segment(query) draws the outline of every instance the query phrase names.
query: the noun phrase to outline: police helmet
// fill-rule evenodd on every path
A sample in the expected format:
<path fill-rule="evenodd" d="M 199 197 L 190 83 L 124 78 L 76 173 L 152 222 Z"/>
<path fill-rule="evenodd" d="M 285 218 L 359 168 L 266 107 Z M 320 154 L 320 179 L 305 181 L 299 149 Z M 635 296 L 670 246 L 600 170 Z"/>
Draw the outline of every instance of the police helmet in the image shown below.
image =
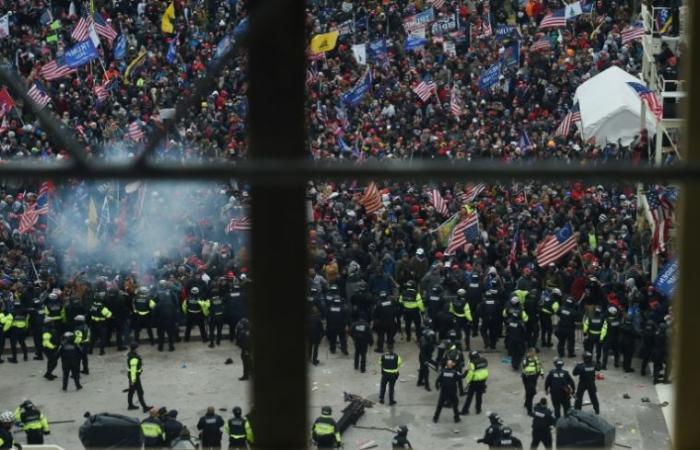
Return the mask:
<path fill-rule="evenodd" d="M 143 295 L 147 295 L 148 293 L 148 288 L 144 286 L 143 286 L 138 289 L 138 294 Z"/>
<path fill-rule="evenodd" d="M 488 416 L 489 420 L 493 421 L 500 422 L 500 417 L 497 413 L 493 412 L 490 412 Z"/>
<path fill-rule="evenodd" d="M 26 400 L 19 406 L 26 409 L 29 409 L 34 408 L 34 405 L 32 401 L 30 400 Z"/>
<path fill-rule="evenodd" d="M 192 287 L 190 291 L 191 294 L 194 295 L 198 295 L 199 293 L 199 288 L 197 287 Z"/>
<path fill-rule="evenodd" d="M 503 436 L 503 437 L 507 438 L 511 436 L 512 434 L 512 430 L 510 427 L 506 426 L 502 428 L 501 432 Z"/>
<path fill-rule="evenodd" d="M 462 288 L 461 288 L 457 291 L 457 295 L 460 296 L 465 296 L 466 294 L 466 290 Z"/>
<path fill-rule="evenodd" d="M 591 361 L 593 356 L 591 352 L 585 351 L 583 357 L 584 361 L 589 362 Z"/>
<path fill-rule="evenodd" d="M 558 368 L 562 368 L 564 366 L 564 362 L 563 360 L 558 358 L 554 362 L 555 367 Z"/>
<path fill-rule="evenodd" d="M 332 408 L 329 406 L 323 406 L 321 410 L 322 415 L 331 415 L 332 413 Z"/>
<path fill-rule="evenodd" d="M 613 316 L 617 314 L 617 308 L 614 306 L 610 306 L 608 309 L 608 311 L 609 315 Z"/>
<path fill-rule="evenodd" d="M 559 288 L 555 288 L 553 289 L 552 290 L 552 295 L 555 295 L 560 297 L 562 294 L 561 295 L 561 290 Z"/>
<path fill-rule="evenodd" d="M 474 360 L 479 358 L 480 357 L 480 353 L 477 351 L 472 351 L 469 356 L 470 360 Z"/>
<path fill-rule="evenodd" d="M 6 411 L 1 414 L 0 415 L 0 423 L 14 423 L 15 419 L 15 418 L 14 414 L 10 411 Z"/>
<path fill-rule="evenodd" d="M 167 283 L 166 280 L 162 279 L 158 281 L 158 287 L 161 289 L 165 289 L 167 287 Z"/>
<path fill-rule="evenodd" d="M 510 300 L 511 305 L 515 306 L 519 304 L 519 298 L 516 296 L 512 296 Z"/>
<path fill-rule="evenodd" d="M 235 417 L 240 417 L 242 414 L 242 409 L 238 406 L 237 406 L 233 408 L 232 411 Z"/>
<path fill-rule="evenodd" d="M 408 432 L 408 428 L 406 425 L 402 425 L 398 427 L 397 433 L 400 435 L 406 435 Z"/>
<path fill-rule="evenodd" d="M 74 317 L 74 321 L 77 322 L 84 322 L 85 320 L 85 316 L 83 315 L 77 315 Z"/>
<path fill-rule="evenodd" d="M 48 297 L 51 300 L 57 300 L 58 298 L 58 294 L 54 292 L 51 292 Z"/>

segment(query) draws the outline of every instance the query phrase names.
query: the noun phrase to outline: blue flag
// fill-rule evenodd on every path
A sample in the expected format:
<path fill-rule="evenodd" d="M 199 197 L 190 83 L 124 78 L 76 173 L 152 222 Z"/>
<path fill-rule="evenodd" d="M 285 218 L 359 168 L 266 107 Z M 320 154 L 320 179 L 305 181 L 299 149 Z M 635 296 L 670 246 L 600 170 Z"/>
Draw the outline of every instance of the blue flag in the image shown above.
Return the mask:
<path fill-rule="evenodd" d="M 166 59 L 168 63 L 172 64 L 176 61 L 177 55 L 176 47 L 177 37 L 176 37 L 171 40 L 171 41 L 169 45 L 168 51 L 166 55 Z"/>
<path fill-rule="evenodd" d="M 493 65 L 481 73 L 479 80 L 479 90 L 488 90 L 492 86 L 497 83 L 501 70 L 501 62 Z"/>
<path fill-rule="evenodd" d="M 530 147 L 531 143 L 530 139 L 525 130 L 523 130 L 519 139 L 517 147 L 522 150 L 526 150 Z"/>
<path fill-rule="evenodd" d="M 499 57 L 499 61 L 506 67 L 519 66 L 520 58 L 520 46 L 519 41 L 514 41 L 505 47 L 503 54 Z"/>
<path fill-rule="evenodd" d="M 352 148 L 344 141 L 342 137 L 338 137 L 337 140 L 337 144 L 343 154 L 344 153 L 351 152 Z"/>
<path fill-rule="evenodd" d="M 347 93 L 342 96 L 343 103 L 350 107 L 357 106 L 361 101 L 365 94 L 370 91 L 372 86 L 372 81 L 371 72 L 369 66 L 364 76 L 360 78 L 351 91 Z"/>
<path fill-rule="evenodd" d="M 126 57 L 127 45 L 126 39 L 124 35 L 120 34 L 117 38 L 114 47 L 113 55 L 115 60 L 122 60 Z"/>
<path fill-rule="evenodd" d="M 513 26 L 509 26 L 505 24 L 497 24 L 495 31 L 495 36 L 497 40 L 503 40 L 509 38 L 515 38 L 519 37 L 517 28 Z"/>
<path fill-rule="evenodd" d="M 427 39 L 416 35 L 409 35 L 406 40 L 405 45 L 405 51 L 409 51 L 421 48 L 428 43 Z"/>
<path fill-rule="evenodd" d="M 93 60 L 98 59 L 99 55 L 95 46 L 91 39 L 89 38 L 78 43 L 66 51 L 63 56 L 66 65 L 71 68 L 78 68 L 88 63 Z"/>
<path fill-rule="evenodd" d="M 661 269 L 655 282 L 655 290 L 668 298 L 672 296 L 675 289 L 679 274 L 679 266 L 677 260 L 673 260 L 669 262 Z"/>
<path fill-rule="evenodd" d="M 386 38 L 382 38 L 375 41 L 371 42 L 367 45 L 367 55 L 370 60 L 375 60 L 384 59 L 388 53 Z"/>
<path fill-rule="evenodd" d="M 249 26 L 248 21 L 248 17 L 244 17 L 238 24 L 234 29 L 234 36 L 239 39 L 245 35 L 248 31 Z"/>

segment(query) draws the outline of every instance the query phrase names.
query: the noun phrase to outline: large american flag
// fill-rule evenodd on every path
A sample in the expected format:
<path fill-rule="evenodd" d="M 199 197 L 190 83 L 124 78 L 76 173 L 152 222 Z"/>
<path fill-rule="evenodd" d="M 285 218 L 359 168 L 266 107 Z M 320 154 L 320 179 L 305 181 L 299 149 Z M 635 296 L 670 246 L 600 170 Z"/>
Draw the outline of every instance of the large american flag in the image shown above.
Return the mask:
<path fill-rule="evenodd" d="M 102 16 L 99 12 L 95 12 L 94 17 L 94 27 L 97 34 L 107 39 L 110 45 L 117 36 L 118 34 L 109 24 Z"/>
<path fill-rule="evenodd" d="M 532 44 L 530 47 L 530 51 L 549 50 L 551 47 L 551 42 L 549 38 L 545 36 L 540 39 Z"/>
<path fill-rule="evenodd" d="M 469 185 L 465 188 L 463 192 L 459 194 L 460 202 L 464 205 L 473 202 L 476 198 L 486 187 L 483 183 L 479 183 L 475 185 Z"/>
<path fill-rule="evenodd" d="M 432 189 L 429 194 L 430 200 L 433 205 L 438 213 L 444 216 L 448 215 L 448 210 L 447 203 L 442 196 L 438 189 Z"/>
<path fill-rule="evenodd" d="M 653 113 L 657 120 L 661 120 L 663 113 L 663 105 L 659 101 L 655 93 L 642 84 L 637 82 L 628 82 L 627 84 L 639 95 L 640 99 L 646 103 L 652 113 Z"/>
<path fill-rule="evenodd" d="M 368 214 L 372 214 L 382 209 L 383 205 L 381 201 L 381 196 L 377 187 L 375 183 L 371 182 L 366 189 L 364 194 L 359 202 L 365 209 Z"/>
<path fill-rule="evenodd" d="M 50 61 L 43 66 L 41 70 L 41 75 L 48 81 L 56 79 L 61 78 L 77 71 L 77 70 L 65 65 L 63 59 L 59 57 L 59 59 Z"/>
<path fill-rule="evenodd" d="M 231 218 L 225 230 L 227 234 L 232 232 L 239 231 L 246 231 L 251 229 L 251 223 L 248 217 Z"/>
<path fill-rule="evenodd" d="M 567 22 L 565 11 L 565 8 L 562 8 L 549 13 L 542 19 L 539 25 L 540 29 L 546 28 L 561 27 L 565 27 Z"/>
<path fill-rule="evenodd" d="M 81 41 L 86 40 L 88 36 L 90 31 L 90 27 L 93 23 L 93 19 L 88 16 L 82 16 L 74 29 L 71 34 L 71 38 L 76 41 Z"/>
<path fill-rule="evenodd" d="M 20 218 L 18 229 L 20 234 L 24 234 L 33 229 L 38 221 L 39 215 L 46 215 L 49 211 L 49 193 L 51 189 L 51 184 L 48 182 L 43 182 L 40 188 L 39 194 L 37 197 L 36 201 L 29 209 L 24 212 Z"/>
<path fill-rule="evenodd" d="M 453 86 L 450 96 L 450 106 L 451 112 L 458 120 L 462 113 L 462 104 L 461 100 L 459 96 L 459 89 L 455 86 Z"/>
<path fill-rule="evenodd" d="M 29 89 L 27 93 L 32 100 L 42 109 L 51 101 L 50 97 L 41 83 L 37 79 Z"/>
<path fill-rule="evenodd" d="M 578 102 L 571 111 L 565 116 L 560 124 L 555 131 L 555 135 L 565 137 L 569 135 L 571 128 L 572 123 L 581 122 L 581 116 L 579 107 Z"/>
<path fill-rule="evenodd" d="M 450 255 L 455 254 L 456 251 L 464 247 L 467 242 L 471 241 L 473 242 L 477 240 L 479 236 L 478 217 L 476 212 L 470 212 L 465 215 L 455 227 L 449 239 L 445 253 Z"/>
<path fill-rule="evenodd" d="M 422 81 L 413 88 L 414 93 L 416 93 L 422 101 L 426 101 L 437 91 L 436 84 L 432 81 Z"/>
<path fill-rule="evenodd" d="M 556 261 L 577 247 L 577 235 L 573 233 L 571 225 L 567 224 L 553 234 L 549 235 L 538 245 L 536 250 L 537 262 L 541 268 Z"/>
<path fill-rule="evenodd" d="M 127 135 L 129 138 L 138 143 L 143 137 L 144 133 L 138 121 L 134 121 L 128 126 Z"/>
<path fill-rule="evenodd" d="M 645 34 L 643 23 L 641 21 L 637 21 L 626 28 L 621 32 L 621 38 L 622 46 L 637 39 L 641 39 Z"/>
<path fill-rule="evenodd" d="M 654 223 L 654 227 L 651 246 L 651 250 L 653 254 L 663 253 L 666 249 L 665 245 L 668 241 L 670 236 L 670 227 L 672 219 L 673 209 L 673 204 L 669 199 L 673 197 L 668 195 L 665 189 L 659 186 L 651 186 L 646 193 L 646 197 Z"/>

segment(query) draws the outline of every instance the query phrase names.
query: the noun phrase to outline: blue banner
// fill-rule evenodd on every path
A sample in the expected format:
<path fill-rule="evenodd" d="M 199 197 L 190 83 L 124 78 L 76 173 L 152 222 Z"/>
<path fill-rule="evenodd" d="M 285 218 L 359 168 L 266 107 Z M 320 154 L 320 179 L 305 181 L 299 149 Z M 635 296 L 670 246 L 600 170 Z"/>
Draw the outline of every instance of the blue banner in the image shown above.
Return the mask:
<path fill-rule="evenodd" d="M 169 64 L 173 64 L 176 60 L 177 55 L 176 50 L 176 45 L 177 37 L 176 37 L 171 40 L 171 41 L 169 45 L 168 51 L 166 55 L 166 60 L 167 60 Z"/>
<path fill-rule="evenodd" d="M 367 55 L 370 60 L 376 60 L 383 59 L 387 56 L 388 52 L 387 43 L 385 38 L 382 38 L 370 43 L 367 46 Z"/>
<path fill-rule="evenodd" d="M 368 68 L 365 74 L 356 84 L 351 91 L 343 95 L 342 99 L 345 104 L 351 107 L 357 106 L 361 101 L 365 94 L 371 90 L 372 85 L 372 81 L 371 72 Z"/>
<path fill-rule="evenodd" d="M 504 52 L 500 55 L 499 60 L 505 67 L 519 66 L 520 56 L 520 48 L 519 41 L 515 41 L 505 47 Z"/>
<path fill-rule="evenodd" d="M 497 83 L 501 70 L 501 63 L 497 63 L 487 69 L 481 73 L 479 80 L 479 90 L 487 90 L 493 85 Z"/>
<path fill-rule="evenodd" d="M 125 36 L 121 33 L 117 38 L 115 44 L 113 54 L 115 60 L 123 60 L 126 56 L 127 45 Z"/>
<path fill-rule="evenodd" d="M 433 36 L 437 36 L 457 30 L 459 25 L 458 17 L 456 13 L 442 18 L 435 21 L 432 26 L 431 29 Z"/>
<path fill-rule="evenodd" d="M 497 24 L 495 31 L 495 37 L 499 40 L 503 40 L 509 38 L 518 38 L 519 34 L 517 28 L 513 26 L 509 26 L 504 24 Z"/>
<path fill-rule="evenodd" d="M 95 59 L 99 59 L 99 55 L 92 40 L 89 38 L 78 43 L 66 51 L 63 56 L 66 65 L 71 68 L 78 68 L 86 64 Z"/>
<path fill-rule="evenodd" d="M 422 47 L 428 43 L 427 39 L 416 35 L 409 35 L 405 42 L 405 50 L 408 51 L 414 50 Z"/>
<path fill-rule="evenodd" d="M 677 260 L 674 260 L 667 263 L 660 271 L 655 282 L 655 287 L 656 291 L 669 298 L 673 295 L 679 275 L 679 266 Z"/>
<path fill-rule="evenodd" d="M 414 30 L 421 27 L 426 25 L 436 19 L 435 18 L 434 10 L 432 7 L 427 10 L 421 12 L 413 16 L 410 16 L 403 19 L 404 27 L 406 32 L 409 33 Z"/>

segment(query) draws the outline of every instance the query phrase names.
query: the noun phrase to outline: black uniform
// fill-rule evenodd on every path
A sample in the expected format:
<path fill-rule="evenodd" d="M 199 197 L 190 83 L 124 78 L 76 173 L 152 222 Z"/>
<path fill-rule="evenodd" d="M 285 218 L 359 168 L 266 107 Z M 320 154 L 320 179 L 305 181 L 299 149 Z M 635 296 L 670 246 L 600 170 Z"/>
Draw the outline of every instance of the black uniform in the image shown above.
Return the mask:
<path fill-rule="evenodd" d="M 236 343 L 241 350 L 241 359 L 243 367 L 243 373 L 239 380 L 248 380 L 252 371 L 252 357 L 251 348 L 250 325 L 247 319 L 238 322 L 235 329 Z"/>
<path fill-rule="evenodd" d="M 3 444 L 0 447 L 2 450 L 15 448 L 15 441 L 12 434 L 10 430 L 9 430 L 4 427 L 0 427 L 0 440 Z"/>
<path fill-rule="evenodd" d="M 104 355 L 108 336 L 108 326 L 107 321 L 111 315 L 111 311 L 104 305 L 100 299 L 96 298 L 91 306 L 90 310 L 91 340 L 89 344 L 89 353 L 92 353 L 96 339 L 99 339 L 100 345 L 100 355 Z"/>
<path fill-rule="evenodd" d="M 331 353 L 335 355 L 337 343 L 339 339 L 341 352 L 345 355 L 348 355 L 347 346 L 347 339 L 346 330 L 349 320 L 349 313 L 347 308 L 338 296 L 329 306 L 327 314 L 327 336 L 329 343 Z"/>
<path fill-rule="evenodd" d="M 495 348 L 500 336 L 502 319 L 501 314 L 502 309 L 500 303 L 493 294 L 487 293 L 486 297 L 477 307 L 478 313 L 481 318 L 481 335 L 486 349 L 495 349 Z"/>
<path fill-rule="evenodd" d="M 547 450 L 552 447 L 552 438 L 551 429 L 556 423 L 551 410 L 544 405 L 540 404 L 536 404 L 533 411 L 532 434 L 532 439 L 531 448 L 534 449 L 538 447 L 541 442 Z"/>
<path fill-rule="evenodd" d="M 494 445 L 495 448 L 507 448 L 522 449 L 522 442 L 518 438 L 511 436 L 503 436 L 495 442 Z"/>
<path fill-rule="evenodd" d="M 557 313 L 559 320 L 556 331 L 556 335 L 558 339 L 558 343 L 557 348 L 559 357 L 564 358 L 564 349 L 567 348 L 569 357 L 575 357 L 574 349 L 575 337 L 575 324 L 577 314 L 573 303 L 565 302 L 561 307 Z"/>
<path fill-rule="evenodd" d="M 638 332 L 636 331 L 632 322 L 628 317 L 622 321 L 620 332 L 620 348 L 623 358 L 623 368 L 625 372 L 633 372 L 634 370 L 631 366 L 632 359 L 635 351 L 636 341 L 638 338 Z"/>
<path fill-rule="evenodd" d="M 26 362 L 28 358 L 28 352 L 26 344 L 26 338 L 28 330 L 28 325 L 23 328 L 15 326 L 14 323 L 21 322 L 30 325 L 31 323 L 28 310 L 26 307 L 18 302 L 15 302 L 12 309 L 13 323 L 9 331 L 12 357 L 9 361 L 13 362 L 17 362 L 17 345 L 19 345 L 23 353 L 23 358 Z M 38 352 L 40 352 L 40 346 Z"/>
<path fill-rule="evenodd" d="M 477 443 L 482 443 L 487 445 L 491 448 L 492 447 L 496 447 L 501 438 L 502 425 L 500 423 L 492 421 L 491 425 L 485 430 L 484 437 L 477 440 Z"/>
<path fill-rule="evenodd" d="M 435 319 L 438 312 L 444 309 L 445 302 L 439 287 L 434 287 L 427 298 L 425 303 L 426 309 L 426 313 L 431 319 Z"/>
<path fill-rule="evenodd" d="M 247 449 L 246 428 L 246 423 L 247 419 L 242 417 L 234 417 L 228 420 L 226 429 L 227 429 L 229 436 L 229 449 Z"/>
<path fill-rule="evenodd" d="M 545 381 L 545 391 L 550 394 L 556 419 L 561 417 L 563 408 L 563 415 L 567 414 L 571 406 L 570 399 L 576 387 L 573 379 L 569 372 L 563 369 L 556 368 L 549 371 Z"/>
<path fill-rule="evenodd" d="M 464 391 L 462 381 L 462 373 L 453 368 L 443 368 L 437 378 L 435 383 L 436 389 L 439 389 L 440 393 L 433 419 L 434 423 L 438 421 L 443 406 L 448 406 L 452 407 L 454 420 L 456 422 L 460 421 L 458 406 L 458 388 L 461 395 Z"/>
<path fill-rule="evenodd" d="M 162 427 L 163 431 L 165 434 L 165 441 L 166 445 L 171 445 L 174 440 L 179 437 L 181 433 L 183 428 L 183 424 L 174 417 L 169 415 L 163 420 Z"/>
<path fill-rule="evenodd" d="M 653 371 L 653 380 L 654 384 L 668 381 L 668 372 L 666 369 L 666 365 L 668 354 L 668 345 L 667 328 L 666 323 L 661 323 L 658 327 L 654 337 L 654 343 L 652 351 Z"/>
<path fill-rule="evenodd" d="M 477 337 L 479 329 L 479 321 L 481 317 L 481 308 L 479 308 L 483 298 L 483 288 L 479 280 L 479 275 L 473 274 L 467 288 L 467 297 L 472 315 L 472 319 L 471 327 L 472 337 Z"/>
<path fill-rule="evenodd" d="M 505 341 L 509 356 L 511 357 L 511 363 L 513 370 L 518 370 L 526 349 L 527 332 L 521 319 L 517 316 L 509 315 L 506 322 L 506 332 Z"/>
<path fill-rule="evenodd" d="M 198 296 L 189 296 L 183 306 L 183 311 L 186 315 L 186 324 L 184 341 L 189 343 L 192 327 L 196 325 L 199 329 L 202 342 L 206 342 L 208 339 L 205 322 L 205 312 L 203 308 L 203 304 L 204 300 Z"/>
<path fill-rule="evenodd" d="M 308 355 L 311 362 L 315 365 L 319 364 L 318 353 L 319 345 L 323 337 L 324 331 L 321 315 L 318 309 L 315 309 L 307 316 L 307 323 L 308 329 L 307 333 L 308 345 Z"/>
<path fill-rule="evenodd" d="M 384 403 L 384 399 L 387 385 L 389 386 L 389 404 L 391 405 L 395 404 L 394 392 L 395 384 L 399 376 L 399 368 L 402 363 L 401 357 L 391 350 L 384 353 L 380 359 L 381 374 L 380 387 L 380 396 L 379 394 L 380 403 Z"/>
<path fill-rule="evenodd" d="M 67 390 L 69 376 L 73 378 L 77 390 L 82 389 L 80 382 L 80 364 L 82 356 L 81 348 L 71 340 L 67 341 L 64 341 L 59 348 L 58 353 L 61 360 L 63 376 L 63 381 L 62 390 Z"/>
<path fill-rule="evenodd" d="M 47 360 L 47 368 L 44 377 L 48 379 L 55 379 L 53 372 L 57 365 L 58 361 L 58 348 L 60 343 L 54 327 L 47 325 L 44 329 L 42 336 L 42 348 Z"/>
<path fill-rule="evenodd" d="M 224 303 L 220 295 L 215 295 L 211 298 L 208 320 L 209 318 L 210 342 L 209 347 L 214 347 L 215 343 L 220 346 L 223 328 L 225 321 L 225 316 Z"/>
<path fill-rule="evenodd" d="M 151 345 L 155 344 L 154 336 L 152 328 L 152 321 L 151 300 L 148 295 L 142 294 L 138 294 L 133 301 L 132 321 L 131 326 L 134 332 L 134 338 L 136 343 L 140 343 L 140 331 L 145 328 Z"/>
<path fill-rule="evenodd" d="M 374 326 L 377 333 L 377 348 L 374 350 L 378 352 L 383 352 L 385 339 L 388 345 L 394 345 L 394 339 L 397 329 L 398 305 L 387 297 L 380 296 L 380 300 L 375 309 L 374 314 Z"/>
<path fill-rule="evenodd" d="M 133 403 L 133 398 L 135 392 L 144 412 L 149 410 L 144 398 L 144 392 L 141 380 L 141 376 L 143 369 L 142 358 L 132 349 L 127 355 L 128 396 L 127 399 L 128 401 L 128 409 L 135 409 L 136 407 Z"/>
<path fill-rule="evenodd" d="M 419 353 L 419 371 L 417 383 L 417 386 L 424 386 L 427 391 L 431 391 L 429 377 L 429 365 L 434 364 L 432 358 L 436 342 L 436 334 L 431 328 L 424 328 L 419 343 L 420 348 Z"/>
<path fill-rule="evenodd" d="M 470 339 L 471 335 L 470 333 L 471 321 L 473 318 L 471 315 L 471 310 L 465 294 L 464 296 L 457 295 L 450 303 L 450 311 L 454 317 L 456 328 L 461 338 L 463 335 L 465 342 L 465 348 L 470 350 Z"/>
<path fill-rule="evenodd" d="M 124 343 L 124 338 L 129 311 L 128 304 L 124 295 L 118 289 L 114 288 L 107 293 L 105 301 L 105 306 L 112 312 L 112 316 L 107 322 L 109 329 L 109 336 L 113 330 L 116 336 L 117 351 L 126 350 Z"/>
<path fill-rule="evenodd" d="M 398 432 L 392 440 L 392 449 L 412 449 L 411 443 L 407 438 L 407 432 Z"/>
<path fill-rule="evenodd" d="M 646 322 L 642 331 L 640 354 L 641 360 L 642 358 L 640 374 L 644 376 L 647 374 L 648 363 L 652 360 L 652 353 L 654 345 L 654 340 L 657 326 L 653 320 L 649 319 Z"/>
<path fill-rule="evenodd" d="M 595 361 L 597 365 L 600 365 L 600 360 L 602 356 L 602 350 L 607 331 L 607 322 L 605 317 L 601 311 L 596 310 L 592 316 L 584 319 L 584 330 L 586 334 L 586 338 L 584 341 L 584 349 L 595 354 Z"/>
<path fill-rule="evenodd" d="M 622 323 L 619 314 L 610 315 L 610 313 L 607 318 L 607 332 L 605 340 L 603 344 L 603 356 L 602 369 L 606 370 L 610 354 L 612 353 L 614 360 L 614 367 L 619 367 L 619 363 L 621 326 Z"/>
<path fill-rule="evenodd" d="M 354 360 L 354 367 L 356 371 L 358 367 L 363 374 L 366 370 L 366 357 L 369 345 L 371 345 L 373 341 L 372 331 L 369 323 L 363 318 L 361 318 L 351 326 L 351 334 L 354 344 L 355 349 Z"/>
<path fill-rule="evenodd" d="M 29 331 L 32 336 L 35 349 L 35 354 L 34 359 L 39 360 L 43 359 L 42 352 L 42 337 L 47 309 L 44 302 L 46 296 L 45 292 L 43 295 L 33 298 L 29 306 L 26 310 L 29 318 Z M 58 319 L 62 318 L 60 313 L 62 306 L 59 299 L 58 304 Z M 57 328 L 57 333 L 61 334 L 62 330 Z M 53 302 L 52 308 L 56 308 L 56 303 Z M 57 319 L 54 326 L 58 323 Z"/>
<path fill-rule="evenodd" d="M 544 293 L 539 302 L 539 312 L 541 331 L 541 343 L 542 347 L 552 347 L 552 337 L 553 327 L 552 316 L 558 311 L 559 305 L 559 296 L 555 294 L 547 295 Z"/>
<path fill-rule="evenodd" d="M 240 285 L 234 284 L 228 294 L 228 297 L 225 303 L 225 315 L 226 323 L 229 327 L 230 339 L 233 343 L 235 336 L 235 327 L 240 320 L 248 317 L 247 308 L 247 299 L 245 291 Z"/>
<path fill-rule="evenodd" d="M 174 344 L 177 333 L 178 307 L 178 301 L 169 289 L 159 289 L 155 295 L 156 303 L 153 309 L 153 313 L 154 319 L 157 325 L 158 343 L 158 351 L 163 351 L 165 336 L 167 333 L 169 348 L 170 352 L 175 349 Z"/>
<path fill-rule="evenodd" d="M 207 413 L 198 420 L 197 429 L 200 430 L 202 448 L 221 448 L 222 432 L 221 428 L 224 426 L 224 420 L 220 415 L 213 413 Z"/>
<path fill-rule="evenodd" d="M 597 390 L 595 382 L 595 365 L 591 360 L 586 362 L 580 363 L 574 368 L 573 375 L 579 377 L 578 387 L 576 392 L 575 409 L 581 410 L 583 399 L 583 394 L 587 391 L 595 412 L 598 415 L 600 411 L 597 395 Z"/>
<path fill-rule="evenodd" d="M 528 347 L 532 347 L 536 348 L 537 343 L 540 332 L 540 317 L 539 298 L 537 298 L 537 292 L 534 290 L 526 295 L 523 308 L 528 317 L 526 324 L 526 329 L 528 338 L 527 343 Z"/>

